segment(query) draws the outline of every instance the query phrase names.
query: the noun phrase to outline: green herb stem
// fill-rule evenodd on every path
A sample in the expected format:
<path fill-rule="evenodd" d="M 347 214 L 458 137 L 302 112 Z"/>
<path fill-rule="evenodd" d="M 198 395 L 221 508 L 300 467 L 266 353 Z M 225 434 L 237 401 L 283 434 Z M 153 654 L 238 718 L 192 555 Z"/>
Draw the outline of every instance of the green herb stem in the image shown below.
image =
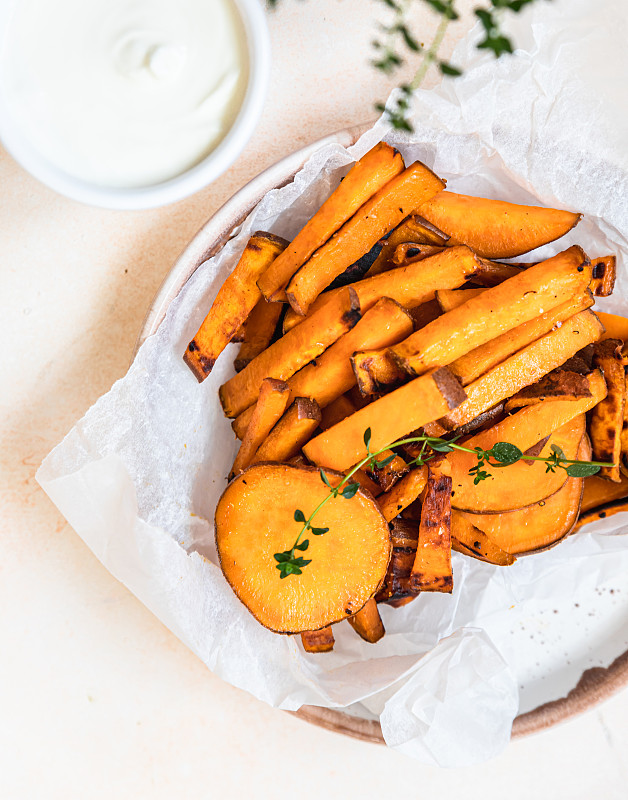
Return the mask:
<path fill-rule="evenodd" d="M 413 79 L 410 84 L 410 89 L 414 92 L 420 87 L 431 65 L 436 59 L 440 47 L 443 41 L 446 31 L 451 20 L 448 16 L 443 16 L 440 22 L 433 40 L 428 50 L 424 53 L 422 62 Z"/>

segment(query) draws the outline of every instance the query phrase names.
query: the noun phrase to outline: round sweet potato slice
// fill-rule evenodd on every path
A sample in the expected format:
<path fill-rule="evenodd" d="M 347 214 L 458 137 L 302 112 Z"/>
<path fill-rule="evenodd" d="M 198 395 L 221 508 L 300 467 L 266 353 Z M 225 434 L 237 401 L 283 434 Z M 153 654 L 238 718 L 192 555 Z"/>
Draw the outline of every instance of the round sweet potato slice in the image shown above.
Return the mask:
<path fill-rule="evenodd" d="M 312 562 L 302 567 L 301 573 L 281 578 L 274 555 L 291 549 L 302 526 L 293 517 L 298 508 L 307 517 L 330 492 L 316 468 L 267 463 L 250 467 L 230 483 L 218 503 L 215 516 L 217 550 L 224 575 L 237 596 L 263 626 L 278 633 L 296 633 L 319 629 L 355 614 L 377 591 L 385 576 L 391 550 L 389 527 L 371 495 L 361 489 L 350 499 L 339 497 L 330 499 L 313 520 L 314 527 L 330 529 L 323 535 L 305 534 L 310 546 L 294 554 Z M 345 476 L 327 469 L 326 474 L 332 485 L 337 485 Z"/>
<path fill-rule="evenodd" d="M 557 492 L 541 501 L 517 510 L 499 514 L 475 514 L 459 512 L 475 526 L 485 533 L 493 543 L 511 555 L 530 554 L 557 544 L 562 538 L 572 531 L 577 521 L 583 492 L 584 478 L 567 478 L 566 482 Z M 575 458 L 587 461 L 591 456 L 591 446 L 587 436 L 582 439 Z"/>
<path fill-rule="evenodd" d="M 566 472 L 562 468 L 547 474 L 544 462 L 530 462 L 521 461 L 504 468 L 488 467 L 491 477 L 474 486 L 474 476 L 469 474 L 469 469 L 478 463 L 475 455 L 457 451 L 448 456 L 453 484 L 452 506 L 459 510 L 477 513 L 498 513 L 516 510 L 541 501 L 557 492 L 567 480 Z M 543 457 L 551 456 L 551 445 L 558 445 L 569 459 L 575 459 L 579 445 L 585 431 L 585 416 L 581 414 L 552 433 L 539 455 Z M 488 449 L 501 439 L 501 426 L 494 426 L 466 443 L 467 447 L 480 446 Z"/>

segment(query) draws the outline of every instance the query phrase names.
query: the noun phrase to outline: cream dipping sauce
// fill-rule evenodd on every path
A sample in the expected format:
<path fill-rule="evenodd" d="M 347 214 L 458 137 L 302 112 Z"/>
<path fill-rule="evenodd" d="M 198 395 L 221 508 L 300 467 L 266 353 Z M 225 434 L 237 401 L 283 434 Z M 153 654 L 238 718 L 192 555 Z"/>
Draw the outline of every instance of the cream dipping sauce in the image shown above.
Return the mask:
<path fill-rule="evenodd" d="M 111 188 L 149 186 L 176 176 L 200 161 L 218 145 L 234 121 L 244 98 L 249 70 L 244 27 L 232 0 L 17 0 L 6 33 L 0 88 L 9 111 L 32 144 L 51 162 L 73 176 Z"/>

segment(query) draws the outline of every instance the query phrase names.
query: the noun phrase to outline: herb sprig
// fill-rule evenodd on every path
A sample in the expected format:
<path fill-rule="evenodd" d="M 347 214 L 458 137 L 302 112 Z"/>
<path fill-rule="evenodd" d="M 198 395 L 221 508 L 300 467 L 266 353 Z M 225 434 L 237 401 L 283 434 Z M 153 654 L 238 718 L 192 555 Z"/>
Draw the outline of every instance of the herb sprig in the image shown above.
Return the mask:
<path fill-rule="evenodd" d="M 378 25 L 378 34 L 372 42 L 374 52 L 371 62 L 373 67 L 387 75 L 393 74 L 405 64 L 408 59 L 420 59 L 415 75 L 410 84 L 400 84 L 398 92 L 389 104 L 375 103 L 376 111 L 384 113 L 393 127 L 400 130 L 413 131 L 410 119 L 410 103 L 413 92 L 420 87 L 432 65 L 436 65 L 444 76 L 455 77 L 462 74 L 462 69 L 440 58 L 439 51 L 450 23 L 460 19 L 456 0 L 379 0 L 391 14 L 390 23 Z M 491 51 L 496 58 L 514 51 L 513 43 L 502 28 L 505 12 L 517 13 L 537 0 L 490 0 L 487 4 L 475 7 L 472 12 L 479 20 L 483 29 L 483 37 L 477 45 L 478 49 Z M 441 18 L 431 44 L 426 48 L 419 40 L 411 25 L 410 19 L 419 2 L 424 3 Z M 272 9 L 278 5 L 278 0 L 266 0 Z"/>
<path fill-rule="evenodd" d="M 420 435 L 403 438 L 388 444 L 372 453 L 370 448 L 372 433 L 368 427 L 363 436 L 367 455 L 354 466 L 336 486 L 332 485 L 324 470 L 319 468 L 321 480 L 329 488 L 329 492 L 307 518 L 302 510 L 296 508 L 293 519 L 302 525 L 293 545 L 289 550 L 273 554 L 282 579 L 292 574 L 299 575 L 312 561 L 294 553 L 307 551 L 310 543 L 308 538 L 302 539 L 309 531 L 314 537 L 328 533 L 329 528 L 312 526 L 312 522 L 324 505 L 332 499 L 339 497 L 350 499 L 354 497 L 360 487 L 360 483 L 351 480 L 356 473 L 365 466 L 371 470 L 383 468 L 395 458 L 394 452 L 382 459 L 377 459 L 382 453 L 407 444 L 421 443 L 419 454 L 407 466 L 422 466 L 440 455 L 457 450 L 475 455 L 478 463 L 469 470 L 475 486 L 492 476 L 486 468 L 502 468 L 510 466 L 521 460 L 545 462 L 547 474 L 563 468 L 569 477 L 588 477 L 594 475 L 603 467 L 613 466 L 607 463 L 569 459 L 558 445 L 551 445 L 551 455 L 546 457 L 527 455 L 516 446 L 507 442 L 498 442 L 487 450 L 478 447 L 470 448 L 457 444 L 458 436 L 450 439 Z"/>

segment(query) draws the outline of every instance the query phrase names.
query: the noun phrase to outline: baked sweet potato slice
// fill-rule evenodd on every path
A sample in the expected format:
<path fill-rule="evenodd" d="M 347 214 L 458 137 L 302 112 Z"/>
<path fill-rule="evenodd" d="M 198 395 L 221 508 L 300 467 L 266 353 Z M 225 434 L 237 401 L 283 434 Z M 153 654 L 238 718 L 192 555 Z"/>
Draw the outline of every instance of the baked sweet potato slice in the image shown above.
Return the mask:
<path fill-rule="evenodd" d="M 592 260 L 592 269 L 593 267 L 591 286 L 592 293 L 596 296 L 601 297 L 606 297 L 611 295 L 613 291 L 616 277 L 616 256 L 612 255 L 602 257 Z"/>
<path fill-rule="evenodd" d="M 428 466 L 428 478 L 422 505 L 418 542 L 415 558 L 410 578 L 410 587 L 416 591 L 437 591 L 451 593 L 453 589 L 453 576 L 451 562 L 451 502 L 452 482 L 451 477 L 442 474 L 439 470 Z"/>
<path fill-rule="evenodd" d="M 342 336 L 316 359 L 302 368 L 288 380 L 292 397 L 308 397 L 316 401 L 322 409 L 350 389 L 355 383 L 356 378 L 351 366 L 350 358 L 356 350 L 374 347 L 380 348 L 399 341 L 409 335 L 413 328 L 412 320 L 407 311 L 394 301 L 388 298 L 382 298 L 370 309 L 364 315 L 354 327 Z M 234 421 L 233 428 L 238 437 L 246 426 L 251 412 L 247 409 Z"/>
<path fill-rule="evenodd" d="M 626 396 L 626 379 L 622 356 L 623 341 L 616 339 L 609 339 L 597 344 L 594 350 L 593 363 L 602 370 L 607 386 L 607 395 L 591 412 L 589 423 L 589 433 L 591 440 L 594 460 L 613 463 L 613 467 L 603 467 L 600 471 L 600 476 L 616 483 L 621 481 L 620 466 L 622 451 L 622 437 Z"/>
<path fill-rule="evenodd" d="M 234 362 L 235 371 L 239 372 L 243 369 L 258 355 L 268 347 L 275 333 L 283 308 L 281 303 L 269 303 L 262 297 L 258 301 L 247 319 L 240 349 L 237 357 Z"/>
<path fill-rule="evenodd" d="M 419 533 L 418 522 L 395 519 L 391 526 L 392 553 L 384 581 L 375 598 L 377 602 L 385 602 L 389 604 L 393 604 L 400 600 L 417 596 L 418 592 L 410 587 L 410 578 L 415 558 Z"/>
<path fill-rule="evenodd" d="M 301 574 L 293 574 L 281 579 L 274 554 L 283 552 L 293 545 L 302 525 L 294 520 L 294 511 L 301 508 L 307 517 L 330 492 L 322 481 L 318 469 L 275 464 L 264 464 L 251 467 L 231 482 L 218 502 L 215 518 L 217 552 L 224 575 L 237 596 L 262 625 L 278 633 L 296 633 L 320 629 L 357 613 L 375 593 L 384 578 L 391 551 L 388 525 L 372 497 L 360 489 L 351 499 L 340 497 L 329 499 L 316 516 L 316 526 L 329 529 L 325 535 L 310 536 L 308 549 L 297 554 L 310 562 L 301 568 Z M 326 476 L 335 486 L 344 476 L 328 471 Z"/>
<path fill-rule="evenodd" d="M 350 357 L 351 364 L 357 383 L 358 389 L 363 396 L 368 396 L 385 392 L 398 387 L 403 384 L 408 382 L 408 375 L 390 358 L 384 349 L 357 351 Z"/>
<path fill-rule="evenodd" d="M 305 455 L 315 464 L 336 469 L 346 469 L 366 456 L 364 436 L 366 430 L 371 429 L 371 452 L 375 452 L 408 433 L 443 415 L 439 412 L 456 407 L 465 397 L 464 392 L 448 370 L 444 368 L 434 371 L 401 387 L 359 410 L 309 442 L 304 449 Z"/>
<path fill-rule="evenodd" d="M 392 522 L 403 511 L 420 496 L 425 488 L 427 480 L 427 466 L 421 466 L 413 469 L 409 472 L 387 492 L 383 494 L 378 498 L 378 503 L 381 511 L 387 521 Z"/>
<path fill-rule="evenodd" d="M 284 413 L 289 401 L 289 387 L 285 381 L 268 378 L 262 382 L 259 396 L 249 423 L 232 467 L 230 478 L 244 471 L 253 461 L 258 450 L 276 424 Z"/>
<path fill-rule="evenodd" d="M 618 315 L 602 312 L 596 312 L 605 329 L 602 339 L 620 339 L 625 342 L 628 341 L 628 318 Z"/>
<path fill-rule="evenodd" d="M 578 351 L 583 344 L 596 341 L 601 334 L 601 325 L 593 312 L 587 311 L 575 315 L 553 330 L 519 350 L 487 371 L 474 381 L 464 387 L 468 399 L 439 422 L 444 430 L 454 430 L 467 423 L 497 403 L 515 394 L 525 386 L 541 379 L 544 375 L 560 366 Z M 451 372 L 455 374 L 455 368 L 452 364 Z"/>
<path fill-rule="evenodd" d="M 622 477 L 619 483 L 610 482 L 597 476 L 593 476 L 584 479 L 584 487 L 581 508 L 581 512 L 583 513 L 623 498 L 628 497 L 628 478 Z"/>
<path fill-rule="evenodd" d="M 377 608 L 377 604 L 374 598 L 371 598 L 359 612 L 348 618 L 348 621 L 359 636 L 364 640 L 370 643 L 375 643 L 381 639 L 385 634 L 385 629 Z"/>
<path fill-rule="evenodd" d="M 287 300 L 298 314 L 304 315 L 317 297 L 335 278 L 376 244 L 380 238 L 397 226 L 408 213 L 442 189 L 445 185 L 433 172 L 420 162 L 416 162 L 391 180 L 374 195 L 321 247 L 309 259 L 292 277 L 286 289 Z"/>
<path fill-rule="evenodd" d="M 585 293 L 591 278 L 591 266 L 581 248 L 574 246 L 558 255 L 524 271 L 477 296 L 469 299 L 464 304 L 440 317 L 399 344 L 390 348 L 390 352 L 399 365 L 410 374 L 419 375 L 433 367 L 447 365 L 474 349 L 497 337 L 570 300 Z"/>
<path fill-rule="evenodd" d="M 218 357 L 246 320 L 261 296 L 256 282 L 287 244 L 285 240 L 270 233 L 256 232 L 249 240 L 236 266 L 221 287 L 206 318 L 185 351 L 183 359 L 201 383 L 211 371 Z"/>
<path fill-rule="evenodd" d="M 582 214 L 555 209 L 521 205 L 485 198 L 473 197 L 444 191 L 435 196 L 420 207 L 419 213 L 450 236 L 450 244 L 464 243 L 471 247 L 480 255 L 487 258 L 511 258 L 521 255 L 562 237 L 580 221 Z"/>
<path fill-rule="evenodd" d="M 331 652 L 334 648 L 335 640 L 331 625 L 316 631 L 307 631 L 301 633 L 301 639 L 304 650 L 309 653 Z"/>
<path fill-rule="evenodd" d="M 356 291 L 363 313 L 370 308 L 382 297 L 390 297 L 408 310 L 434 299 L 436 289 L 443 288 L 456 288 L 465 284 L 479 269 L 479 261 L 469 248 L 447 248 L 440 253 L 404 267 L 400 267 L 357 282 L 351 286 Z M 308 315 L 304 318 L 289 309 L 284 319 L 284 330 L 288 331 L 302 322 L 330 302 L 339 290 L 332 290 L 321 295 L 310 308 Z"/>
<path fill-rule="evenodd" d="M 572 532 L 577 532 L 586 524 L 611 517 L 619 513 L 628 512 L 628 502 L 624 499 L 619 499 L 601 506 L 596 507 L 581 514 Z"/>
<path fill-rule="evenodd" d="M 273 301 L 285 300 L 285 288 L 294 274 L 310 257 L 319 248 L 377 192 L 404 169 L 403 159 L 397 151 L 385 142 L 381 142 L 364 155 L 350 170 L 330 196 L 296 236 L 270 270 L 259 279 L 259 287 L 266 298 Z"/>
<path fill-rule="evenodd" d="M 481 530 L 473 522 L 473 515 L 458 511 L 453 509 L 451 513 L 451 529 L 452 549 L 483 561 L 499 566 L 508 566 L 516 562 L 514 556 L 504 550 L 496 544 Z"/>
<path fill-rule="evenodd" d="M 321 418 L 321 412 L 318 404 L 308 398 L 297 397 L 288 409 L 259 446 L 250 463 L 254 464 L 264 462 L 286 462 L 296 456 L 318 428 Z"/>
<path fill-rule="evenodd" d="M 504 410 L 508 413 L 518 409 L 544 402 L 556 400 L 577 400 L 592 396 L 586 376 L 579 373 L 561 369 L 557 369 L 544 376 L 541 380 L 522 389 L 505 403 Z"/>
<path fill-rule="evenodd" d="M 297 329 L 290 331 L 255 358 L 240 372 L 220 387 L 219 393 L 224 412 L 229 417 L 235 417 L 255 402 L 264 378 L 271 377 L 286 380 L 319 355 L 348 331 L 356 325 L 360 318 L 360 307 L 355 292 L 349 287 L 341 290 L 332 303 L 313 315 Z"/>
<path fill-rule="evenodd" d="M 554 545 L 573 530 L 579 515 L 583 489 L 583 478 L 567 478 L 563 486 L 554 494 L 538 502 L 517 510 L 499 514 L 468 514 L 460 512 L 460 516 L 487 534 L 491 541 L 505 552 L 515 555 L 532 553 Z M 578 449 L 576 457 L 581 460 L 589 460 L 591 452 L 589 441 L 584 437 Z"/>
<path fill-rule="evenodd" d="M 491 477 L 475 485 L 473 476 L 468 471 L 478 463 L 475 455 L 457 451 L 447 456 L 453 481 L 452 505 L 459 510 L 470 511 L 478 514 L 510 511 L 540 502 L 563 487 L 568 474 L 562 469 L 547 473 L 545 463 L 536 461 L 531 464 L 520 461 L 503 469 L 493 468 L 488 469 Z M 534 443 L 551 434 L 539 457 L 549 457 L 552 452 L 552 444 L 560 447 L 568 459 L 575 459 L 585 428 L 583 408 L 585 401 L 558 401 L 554 403 L 523 409 L 489 429 L 478 434 L 465 443 L 465 447 L 489 449 L 497 442 L 510 442 L 525 452 Z M 559 411 L 558 406 L 569 406 L 571 411 Z"/>

